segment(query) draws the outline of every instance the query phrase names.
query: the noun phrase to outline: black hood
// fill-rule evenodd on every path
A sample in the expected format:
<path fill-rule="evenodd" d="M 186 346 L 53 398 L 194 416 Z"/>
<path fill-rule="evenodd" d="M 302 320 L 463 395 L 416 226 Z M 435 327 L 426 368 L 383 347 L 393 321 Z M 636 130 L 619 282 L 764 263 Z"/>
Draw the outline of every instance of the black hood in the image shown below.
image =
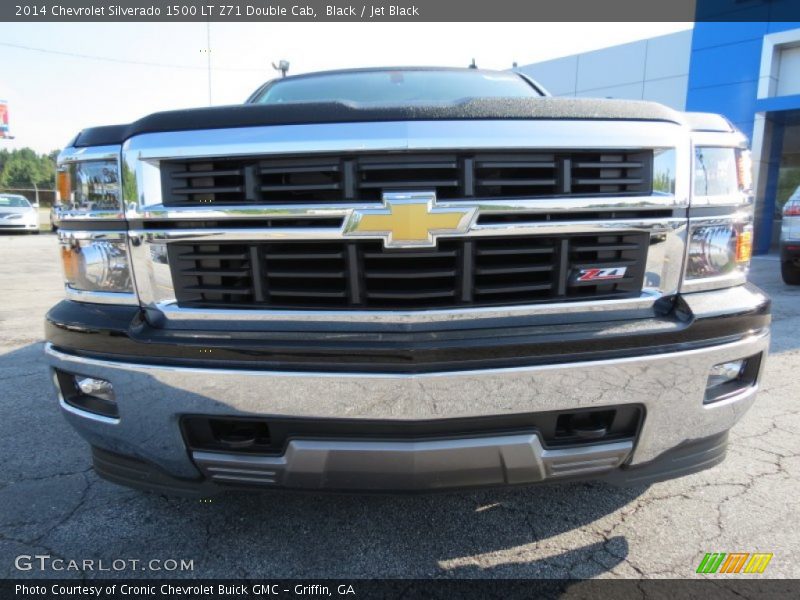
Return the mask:
<path fill-rule="evenodd" d="M 179 110 L 155 113 L 129 124 L 98 127 L 83 130 L 72 145 L 80 147 L 119 144 L 136 135 L 160 132 L 262 126 L 309 124 L 394 121 L 519 119 L 523 120 L 603 120 L 656 121 L 685 124 L 682 114 L 660 104 L 646 101 L 543 97 L 539 98 L 507 98 L 473 99 L 443 104 L 368 105 L 342 102 L 300 103 L 273 105 L 250 104 Z"/>

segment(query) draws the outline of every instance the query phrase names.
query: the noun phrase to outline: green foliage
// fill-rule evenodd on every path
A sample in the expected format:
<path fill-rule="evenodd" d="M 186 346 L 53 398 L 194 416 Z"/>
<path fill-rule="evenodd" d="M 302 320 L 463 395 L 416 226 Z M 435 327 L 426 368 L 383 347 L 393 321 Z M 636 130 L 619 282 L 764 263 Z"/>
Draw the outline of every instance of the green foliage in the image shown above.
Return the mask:
<path fill-rule="evenodd" d="M 29 148 L 22 148 L 9 151 L 5 149 L 0 150 L 0 188 L 32 188 L 36 186 L 43 189 L 53 189 L 55 185 L 55 160 L 56 152 L 39 155 Z"/>
<path fill-rule="evenodd" d="M 778 187 L 776 197 L 776 213 L 780 212 L 788 199 L 800 185 L 800 167 L 787 167 L 780 169 L 779 176 Z"/>

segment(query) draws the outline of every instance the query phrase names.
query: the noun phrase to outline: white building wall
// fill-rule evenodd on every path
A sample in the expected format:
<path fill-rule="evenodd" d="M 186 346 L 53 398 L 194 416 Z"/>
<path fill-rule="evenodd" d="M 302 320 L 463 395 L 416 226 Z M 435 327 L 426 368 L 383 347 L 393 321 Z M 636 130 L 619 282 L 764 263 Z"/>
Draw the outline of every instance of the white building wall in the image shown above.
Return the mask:
<path fill-rule="evenodd" d="M 650 100 L 662 103 L 679 110 L 685 110 L 691 49 L 692 30 L 676 33 L 543 62 L 521 66 L 516 69 L 537 80 L 555 96 L 590 97 L 603 97 Z"/>

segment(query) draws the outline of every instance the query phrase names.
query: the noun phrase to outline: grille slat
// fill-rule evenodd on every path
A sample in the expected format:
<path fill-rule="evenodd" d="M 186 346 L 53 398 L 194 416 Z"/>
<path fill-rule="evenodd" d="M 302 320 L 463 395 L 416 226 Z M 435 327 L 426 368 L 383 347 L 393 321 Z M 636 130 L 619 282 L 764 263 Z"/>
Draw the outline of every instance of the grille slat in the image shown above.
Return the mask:
<path fill-rule="evenodd" d="M 362 163 L 359 167 L 360 171 L 385 171 L 408 170 L 433 169 L 455 169 L 459 166 L 456 161 L 439 162 L 435 161 L 429 162 L 390 163 L 377 163 L 373 164 L 367 163 Z"/>
<path fill-rule="evenodd" d="M 642 167 L 643 163 L 640 161 L 615 162 L 605 161 L 606 162 L 600 161 L 592 162 L 582 161 L 575 164 L 575 168 L 613 168 L 617 169 L 638 168 Z"/>
<path fill-rule="evenodd" d="M 364 252 L 364 258 L 401 259 L 413 259 L 455 257 L 457 253 L 455 250 L 437 250 L 427 252 L 425 251 L 388 253 L 380 252 L 372 252 L 368 251 Z"/>
<path fill-rule="evenodd" d="M 512 285 L 500 286 L 502 285 L 477 287 L 475 290 L 477 294 L 505 294 L 522 292 L 548 290 L 553 286 L 547 282 L 542 284 Z"/>
<path fill-rule="evenodd" d="M 346 296 L 346 292 L 306 289 L 292 289 L 270 288 L 269 293 L 274 296 L 285 296 L 305 298 L 343 298 Z"/>
<path fill-rule="evenodd" d="M 553 248 L 540 248 L 510 247 L 508 248 L 478 248 L 476 253 L 480 256 L 496 256 L 511 255 L 534 254 L 549 254 L 553 252 Z"/>
<path fill-rule="evenodd" d="M 599 259 L 592 261 L 586 261 L 575 263 L 573 264 L 573 268 L 581 269 L 586 268 L 595 268 L 600 266 L 609 268 L 627 266 L 635 264 L 636 260 L 631 259 L 627 260 L 610 260 Z"/>
<path fill-rule="evenodd" d="M 416 300 L 453 297 L 454 293 L 453 291 L 447 291 L 433 290 L 431 291 L 407 291 L 385 292 L 368 292 L 368 297 L 378 299 Z"/>
<path fill-rule="evenodd" d="M 279 278 L 306 278 L 310 277 L 317 278 L 342 278 L 344 275 L 344 271 L 304 271 L 300 272 L 292 271 L 280 271 L 270 270 L 270 277 Z"/>
<path fill-rule="evenodd" d="M 436 308 L 507 305 L 588 299 L 637 297 L 641 291 L 649 234 L 641 232 L 602 234 L 577 234 L 562 236 L 519 236 L 440 239 L 436 250 L 386 250 L 380 240 L 187 243 L 168 243 L 168 251 L 178 305 L 187 307 L 309 310 L 318 309 L 366 310 L 389 309 L 423 310 Z M 612 280 L 577 281 L 581 269 L 597 267 L 609 268 L 625 266 L 624 277 Z"/>
<path fill-rule="evenodd" d="M 209 269 L 198 268 L 194 269 L 184 269 L 180 271 L 184 275 L 207 276 L 234 276 L 243 277 L 249 275 L 249 269 Z"/>
<path fill-rule="evenodd" d="M 420 270 L 402 271 L 370 271 L 365 273 L 365 277 L 375 279 L 405 279 L 428 278 L 432 278 L 455 277 L 457 273 L 455 269 L 446 269 L 442 270 L 432 269 L 418 269 Z"/>
<path fill-rule="evenodd" d="M 176 179 L 206 178 L 210 177 L 241 176 L 244 170 L 240 168 L 238 169 L 217 169 L 186 171 L 176 171 L 171 173 L 171 177 Z"/>
<path fill-rule="evenodd" d="M 284 192 L 307 191 L 337 190 L 341 189 L 341 185 L 337 183 L 331 183 L 329 184 L 316 184 L 294 185 L 282 185 L 260 186 L 260 190 L 266 192 Z"/>
<path fill-rule="evenodd" d="M 360 189 L 396 189 L 400 188 L 423 189 L 446 187 L 453 187 L 458 186 L 458 180 L 383 180 L 376 182 L 364 182 L 359 185 Z"/>
<path fill-rule="evenodd" d="M 204 285 L 198 285 L 194 286 L 188 286 L 185 290 L 192 292 L 203 293 L 212 292 L 221 294 L 242 295 L 248 295 L 253 292 L 250 288 L 239 288 L 224 286 Z"/>
<path fill-rule="evenodd" d="M 324 253 L 312 252 L 307 254 L 301 253 L 268 253 L 264 256 L 269 260 L 296 260 L 300 259 L 305 260 L 327 260 L 340 259 L 344 256 L 343 252 Z"/>
<path fill-rule="evenodd" d="M 596 244 L 594 245 L 577 245 L 572 248 L 575 252 L 607 251 L 634 250 L 637 248 L 636 244 Z"/>
<path fill-rule="evenodd" d="M 607 284 L 609 282 L 585 281 L 576 281 L 571 284 L 576 287 L 595 286 L 599 283 L 603 284 Z M 624 277 L 617 279 L 613 280 L 613 284 L 622 284 L 631 283 L 634 279 L 631 277 Z"/>
<path fill-rule="evenodd" d="M 608 178 L 578 178 L 573 181 L 579 185 L 633 185 L 641 183 L 641 178 L 618 178 L 614 179 Z"/>
<path fill-rule="evenodd" d="M 555 179 L 478 179 L 478 186 L 551 186 L 555 185 L 556 181 Z"/>
<path fill-rule="evenodd" d="M 184 260 L 203 260 L 207 259 L 214 260 L 244 260 L 248 257 L 246 252 L 238 253 L 228 253 L 224 252 L 220 253 L 200 252 L 189 252 L 191 253 L 181 254 L 180 258 Z"/>
<path fill-rule="evenodd" d="M 191 195 L 216 194 L 238 192 L 243 192 L 243 186 L 198 186 L 196 187 L 188 187 L 174 188 L 173 193 L 180 195 Z"/>
<path fill-rule="evenodd" d="M 536 266 L 526 266 L 504 267 L 492 267 L 476 268 L 476 274 L 481 275 L 515 274 L 520 273 L 548 272 L 553 269 L 552 265 L 540 265 Z"/>
<path fill-rule="evenodd" d="M 261 167 L 258 171 L 262 174 L 304 173 L 323 172 L 337 172 L 341 169 L 338 164 L 331 164 L 327 165 L 306 165 L 292 166 L 270 167 Z"/>
<path fill-rule="evenodd" d="M 477 198 L 482 200 L 605 195 L 648 195 L 652 193 L 653 150 L 537 150 L 513 152 L 460 152 L 447 154 L 423 152 L 350 153 L 338 155 L 315 155 L 272 158 L 263 156 L 176 160 L 161 161 L 163 204 L 167 206 L 190 206 L 202 204 L 246 204 L 259 205 L 305 203 L 323 203 L 338 204 L 355 201 L 380 203 L 383 191 L 400 190 L 435 191 L 439 200 Z"/>

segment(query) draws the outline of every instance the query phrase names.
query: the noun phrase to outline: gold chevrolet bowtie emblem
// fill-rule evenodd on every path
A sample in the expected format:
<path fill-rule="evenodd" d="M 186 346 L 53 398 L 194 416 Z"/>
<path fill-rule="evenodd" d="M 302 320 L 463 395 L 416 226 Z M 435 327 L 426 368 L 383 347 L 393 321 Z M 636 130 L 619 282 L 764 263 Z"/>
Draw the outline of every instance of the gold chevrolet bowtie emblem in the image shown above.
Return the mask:
<path fill-rule="evenodd" d="M 463 234 L 469 230 L 477 212 L 477 207 L 435 207 L 436 197 L 434 192 L 387 193 L 383 195 L 384 207 L 373 209 L 356 209 L 351 212 L 344 227 L 344 236 L 359 237 L 383 238 L 385 248 L 436 247 L 436 236 L 450 234 Z"/>

